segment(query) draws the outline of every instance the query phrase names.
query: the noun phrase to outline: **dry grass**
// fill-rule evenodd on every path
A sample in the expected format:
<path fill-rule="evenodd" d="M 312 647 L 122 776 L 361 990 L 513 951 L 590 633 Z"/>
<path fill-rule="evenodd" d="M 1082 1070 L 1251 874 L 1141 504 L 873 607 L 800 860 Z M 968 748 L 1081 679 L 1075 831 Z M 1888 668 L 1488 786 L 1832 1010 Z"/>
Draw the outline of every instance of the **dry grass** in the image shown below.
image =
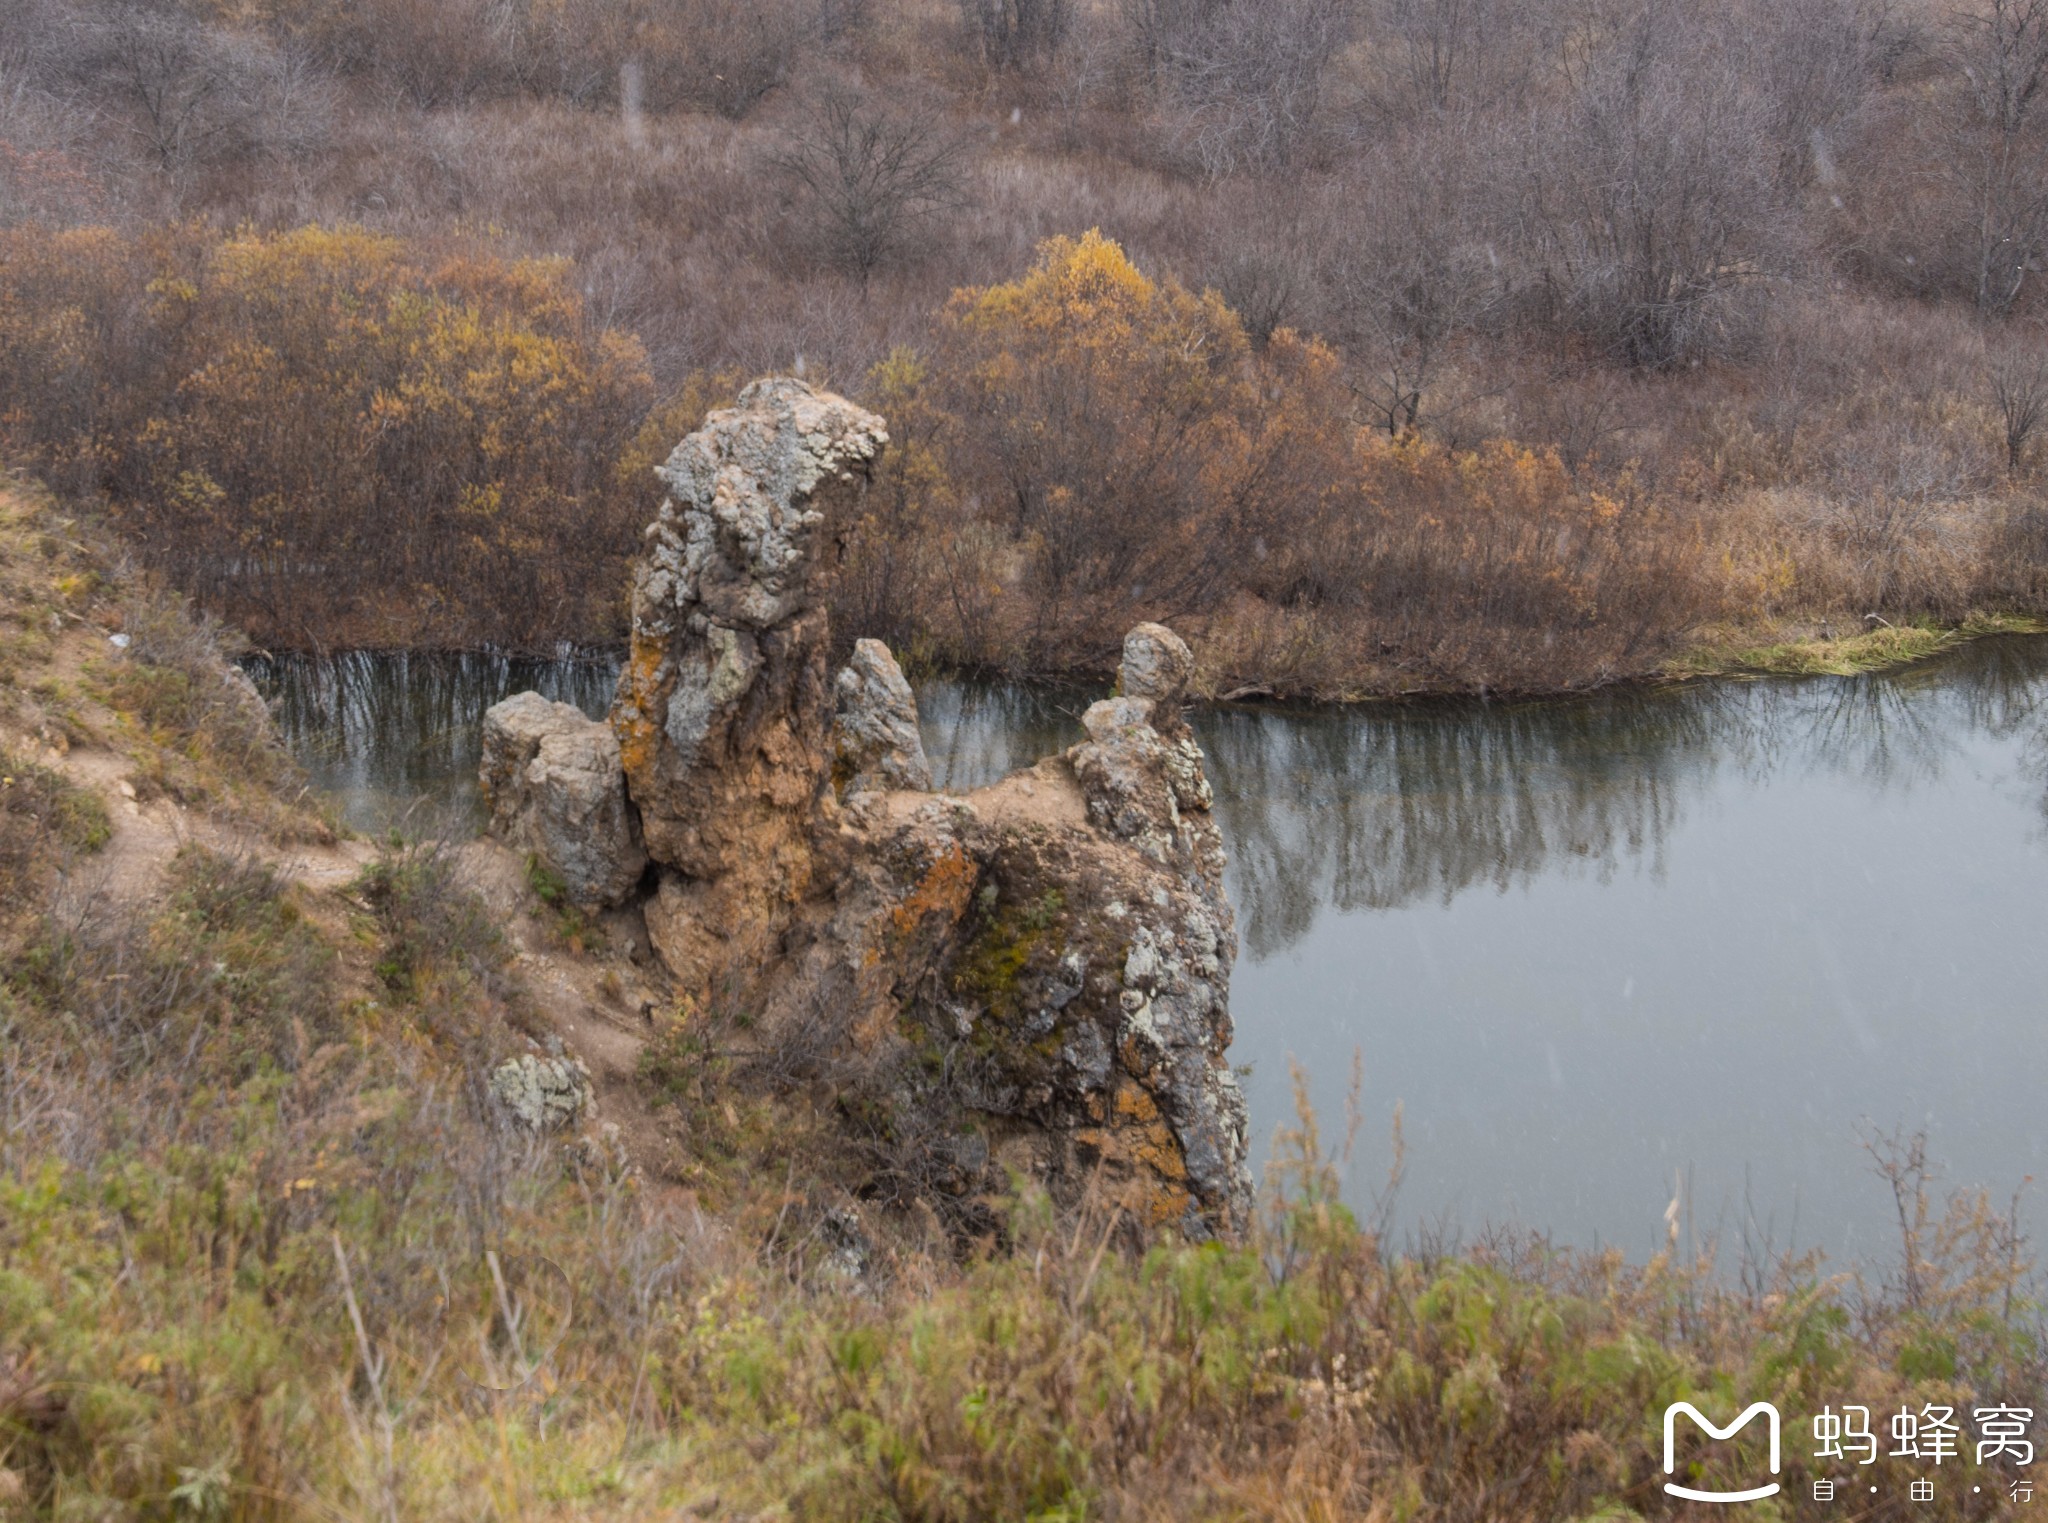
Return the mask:
<path fill-rule="evenodd" d="M 1854 675 L 1918 661 L 1953 647 L 1959 641 L 1991 635 L 2048 633 L 2048 624 L 2037 618 L 1998 615 L 1970 617 L 1957 626 L 1922 624 L 1899 627 L 1880 622 L 1861 633 L 1841 637 L 1820 633 L 1805 638 L 1758 644 L 1744 631 L 1703 632 L 1703 642 L 1670 663 L 1664 670 L 1674 676 L 1709 676 L 1735 674 L 1786 675 Z"/>
<path fill-rule="evenodd" d="M 1900 1193 L 1905 1255 L 1888 1279 L 1828 1276 L 1810 1262 L 1747 1264 L 1739 1277 L 1665 1253 L 1645 1266 L 1509 1241 L 1417 1258 L 1390 1253 L 1339 1204 L 1334 1166 L 1306 1124 L 1283 1153 L 1262 1223 L 1243 1245 L 1112 1247 L 1107 1217 L 1061 1217 L 1027 1194 L 1001 1207 L 1007 1252 L 961 1261 L 921 1245 L 915 1221 L 847 1198 L 827 1152 L 800 1164 L 761 1139 L 789 1136 L 791 1117 L 705 1138 L 724 1189 L 717 1221 L 676 1202 L 598 1141 L 537 1145 L 505 1132 L 468 1095 L 462 1051 L 340 1016 L 342 1041 L 298 1043 L 249 1071 L 210 1041 L 170 1073 L 124 1059 L 144 1017 L 173 1022 L 207 1010 L 205 992 L 162 988 L 122 1023 L 51 1024 L 104 996 L 84 982 L 57 997 L 17 969 L 9 977 L 0 1152 L 8 1275 L 0 1302 L 0 1412 L 8 1486 L 37 1514 L 143 1509 L 176 1492 L 223 1518 L 645 1516 L 649 1511 L 839 1519 L 1406 1517 L 1432 1520 L 1677 1514 L 1662 1495 L 1657 1417 L 1666 1402 L 1774 1400 L 1793 1415 L 1856 1400 L 1876 1409 L 2039 1397 L 2042 1346 L 2024 1251 L 2002 1213 L 1976 1194 L 1943 1199 L 1910 1138 L 1884 1154 Z M 337 992 L 317 968 L 298 968 L 294 927 L 233 894 L 125 935 L 258 984 L 291 968 L 302 1019 Z M 1926 1517 L 1973 1518 L 1968 1485 L 2006 1479 L 1963 1458 Z M 1812 1517 L 1803 1445 L 1790 1443 L 1787 1516 Z M 1902 1495 L 1911 1467 L 1883 1459 L 1868 1477 Z M 201 1086 L 211 1105 L 174 1103 Z"/>
<path fill-rule="evenodd" d="M 967 432 L 896 419 L 929 447 L 840 605 L 842 634 L 881 633 L 930 659 L 1034 670 L 1100 665 L 1122 619 L 1162 614 L 1201 634 L 1216 683 L 1327 697 L 1411 688 L 1572 688 L 1654 669 L 1714 624 L 1779 628 L 2039 612 L 2048 582 L 2037 437 L 2011 432 L 2036 285 L 1991 308 L 1972 294 L 1970 166 L 1997 135 L 1968 83 L 1980 30 L 1917 9 L 1825 0 L 1679 16 L 1623 5 L 1590 31 L 1554 0 L 1485 9 L 1309 0 L 1182 9 L 1038 1 L 995 31 L 940 0 L 788 0 L 734 11 L 729 0 L 569 0 L 535 15 L 449 0 L 385 0 L 361 13 L 304 0 L 240 11 L 177 4 L 155 20 L 54 0 L 6 0 L 10 89 L 0 124 L 0 221 L 39 229 L 109 224 L 39 275 L 28 253 L 8 262 L 0 323 L 17 378 L 0 434 L 66 491 L 108 495 L 179 584 L 277 644 L 550 642 L 615 635 L 620 568 L 648 506 L 643 462 L 732 379 L 791 367 L 901 415 L 900 352 L 936 377 L 924 411 Z M 1159 284 L 1221 292 L 1259 358 L 1280 329 L 1322 335 L 1334 389 L 1287 452 L 1327 478 L 1316 504 L 1294 482 L 1249 493 L 1269 522 L 1217 518 L 1243 452 L 1213 437 L 1186 456 L 1141 448 L 1175 420 L 1089 417 L 1115 447 L 1065 461 L 1066 512 L 1010 514 L 988 405 L 953 358 L 952 292 L 1014 283 L 1046 240 L 1098 227 Z M 490 387 L 360 468 L 372 395 L 417 397 L 353 340 L 225 301 L 217 267 L 225 228 L 345 242 L 344 225 L 396 239 L 410 291 L 555 343 L 556 410 Z M 865 229 L 858 268 L 822 256 L 817 187 L 791 177 L 825 100 L 881 100 L 941 147 L 942 173 L 905 228 Z M 1350 454 L 1356 431 L 1415 435 L 1454 458 L 1553 450 L 1569 483 L 1551 497 L 1621 501 L 1625 531 L 1564 539 L 1550 510 L 1424 512 L 1442 490 L 1386 494 Z M 319 367 L 248 368 L 257 353 L 305 354 L 309 342 L 347 348 L 363 386 L 322 389 Z M 474 277 L 552 255 L 573 261 L 554 297 Z M 252 589 L 248 515 L 295 547 Z M 596 356 L 605 334 L 637 342 L 651 389 Z M 1730 72 L 1730 36 L 1770 38 L 1772 71 Z M 471 349 L 416 371 L 421 388 L 490 367 Z M 263 404 L 290 393 L 303 427 L 283 428 Z M 553 446 L 494 455 L 506 435 Z M 1162 552 L 1131 559 L 1134 531 Z"/>
<path fill-rule="evenodd" d="M 485 913 L 439 851 L 398 843 L 343 897 L 286 886 L 262 859 L 186 851 L 157 899 L 75 904 L 41 870 L 94 840 L 93 809 L 33 773 L 0 804 L 0 837 L 29 853 L 0 952 L 0 1497 L 25 1516 L 425 1519 L 724 1516 L 841 1520 L 1407 1518 L 1430 1522 L 1681 1516 L 1663 1493 L 1658 1417 L 1667 1401 L 1778 1401 L 1794 1422 L 1824 1405 L 2035 1405 L 2045 1393 L 2040 1299 L 2014 1205 L 1940 1188 L 1920 1138 L 1872 1138 L 1874 1159 L 1899 1208 L 1898 1261 L 1835 1274 L 1813 1260 L 1686 1261 L 1672 1249 L 1641 1265 L 1510 1238 L 1402 1254 L 1345 1207 L 1334 1150 L 1306 1116 L 1280 1143 L 1261 1218 L 1241 1243 L 1119 1245 L 1107 1213 L 1060 1214 L 1028 1191 L 991 1204 L 988 1241 L 963 1253 L 917 1204 L 862 1196 L 867 1161 L 788 1078 L 671 1043 L 647 1066 L 648 1103 L 680 1103 L 675 1158 L 644 1173 L 605 1131 L 534 1139 L 484 1101 L 486 1075 L 519 1041 L 526 998 Z M 0 577 L 48 589 L 81 572 L 82 547 L 23 534 L 0 544 Z M 2007 1472 L 1963 1454 L 1918 1516 L 1945 1522 L 1986 1517 L 1969 1486 L 2000 1494 Z M 1802 1444 L 1788 1441 L 1785 1516 L 1818 1519 Z M 204 629 L 152 635 L 170 669 L 208 670 Z M 1891 1498 L 1918 1472 L 1887 1457 L 1867 1473 Z M 97 596 L 123 604 L 133 575 L 110 566 Z"/>

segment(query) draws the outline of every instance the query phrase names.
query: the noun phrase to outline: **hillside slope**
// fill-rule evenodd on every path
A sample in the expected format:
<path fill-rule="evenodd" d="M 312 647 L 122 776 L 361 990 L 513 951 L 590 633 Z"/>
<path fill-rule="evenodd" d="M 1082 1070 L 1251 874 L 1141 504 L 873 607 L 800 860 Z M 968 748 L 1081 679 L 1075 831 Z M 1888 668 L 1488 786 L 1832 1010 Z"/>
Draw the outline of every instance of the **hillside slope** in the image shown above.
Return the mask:
<path fill-rule="evenodd" d="M 22 492 L 0 501 L 0 1517 L 132 1519 L 1334 1519 L 1663 1518 L 1677 1515 L 1661 1487 L 1658 1417 L 1667 1402 L 1776 1400 L 1792 1422 L 1824 1405 L 2042 1404 L 2044 1344 L 2024 1252 L 1982 1197 L 1930 1200 L 1925 1171 L 1893 1159 L 1906 1203 L 1931 1212 L 1898 1292 L 1824 1277 L 1812 1262 L 1757 1264 L 1739 1281 L 1666 1253 L 1642 1267 L 1501 1238 L 1460 1253 L 1399 1257 L 1353 1220 L 1311 1121 L 1284 1135 L 1262 1216 L 1241 1244 L 1114 1246 L 1108 1217 L 1017 1193 L 990 1238 L 969 1245 L 845 1190 L 825 1096 L 746 1079 L 744 1024 L 665 1004 L 632 925 L 558 911 L 522 862 L 493 847 L 347 840 L 320 817 L 210 633 L 124 568 L 118 548 Z M 569 1075 L 579 1057 L 594 1081 L 596 1107 L 545 1133 L 521 1124 L 498 1074 Z M 1991 1518 L 2011 1476 L 1965 1448 L 1920 1518 Z M 1820 1517 L 1802 1443 L 1788 1443 L 1784 1517 Z M 1903 1498 L 1911 1462 L 1885 1458 L 1861 1475 Z M 1740 1479 L 1714 1456 L 1701 1484 Z"/>

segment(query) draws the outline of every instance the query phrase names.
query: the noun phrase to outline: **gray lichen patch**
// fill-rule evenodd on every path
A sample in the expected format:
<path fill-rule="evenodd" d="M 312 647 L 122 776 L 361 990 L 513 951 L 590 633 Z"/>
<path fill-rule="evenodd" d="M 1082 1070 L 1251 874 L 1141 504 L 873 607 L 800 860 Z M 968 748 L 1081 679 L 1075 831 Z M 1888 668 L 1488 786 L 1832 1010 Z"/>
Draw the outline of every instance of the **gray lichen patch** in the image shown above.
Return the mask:
<path fill-rule="evenodd" d="M 580 1060 L 567 1056 L 549 1057 L 528 1053 L 505 1061 L 492 1072 L 490 1094 L 512 1120 L 525 1129 L 536 1133 L 562 1130 L 575 1124 L 590 1107 L 593 1092 L 589 1073 Z"/>

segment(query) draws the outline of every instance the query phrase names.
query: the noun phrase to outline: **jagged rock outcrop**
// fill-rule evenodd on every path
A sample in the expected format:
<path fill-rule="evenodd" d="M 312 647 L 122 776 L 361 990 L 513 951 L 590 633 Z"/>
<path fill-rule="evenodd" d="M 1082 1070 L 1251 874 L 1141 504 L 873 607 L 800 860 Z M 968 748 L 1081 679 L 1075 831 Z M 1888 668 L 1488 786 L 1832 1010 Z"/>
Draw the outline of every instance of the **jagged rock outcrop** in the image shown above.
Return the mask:
<path fill-rule="evenodd" d="M 847 1152 L 877 1199 L 920 1200 L 965 1234 L 985 1228 L 1016 1173 L 1038 1180 L 1069 1207 L 1094 1194 L 1135 1224 L 1200 1234 L 1237 1229 L 1250 1209 L 1245 1106 L 1227 1059 L 1229 975 L 1237 948 L 1202 755 L 1180 712 L 1193 660 L 1170 629 L 1142 624 L 1127 638 L 1118 695 L 1089 708 L 1083 743 L 971 795 L 932 795 L 911 691 L 884 645 L 862 640 L 836 683 L 827 680 L 828 630 L 817 583 L 828 526 L 851 513 L 886 438 L 880 418 L 785 378 L 756 384 L 682 443 L 661 472 L 672 486 L 635 575 L 632 646 L 611 716 L 624 786 L 659 883 L 645 907 L 651 942 L 702 1020 L 743 1010 L 759 1075 L 777 1084 L 813 1084 L 844 1118 Z"/>
<path fill-rule="evenodd" d="M 828 677 L 828 622 L 814 589 L 815 537 L 827 520 L 857 500 L 887 439 L 881 418 L 790 377 L 758 381 L 681 443 L 657 472 L 672 489 L 647 533 L 633 588 L 630 649 L 611 716 L 629 789 L 650 855 L 667 869 L 649 916 L 649 933 L 662 957 L 689 983 L 706 983 L 768 956 L 792 909 L 812 890 L 811 826 L 830 773 L 833 696 Z"/>
<path fill-rule="evenodd" d="M 844 1011 L 843 1051 L 867 1055 L 866 1066 L 849 1061 L 855 1103 L 889 1115 L 891 1148 L 880 1149 L 883 1165 L 935 1188 L 971 1223 L 974 1204 L 1000 1192 L 1012 1171 L 1040 1180 L 1070 1206 L 1094 1190 L 1138 1223 L 1196 1234 L 1242 1225 L 1250 1206 L 1245 1104 L 1225 1055 L 1232 1034 L 1227 989 L 1237 943 L 1222 886 L 1223 854 L 1194 740 L 1177 717 L 1181 687 L 1163 684 L 1155 699 L 1117 699 L 1093 706 L 1090 740 L 988 788 L 960 798 L 891 793 L 874 816 L 841 824 L 843 870 L 833 904 L 771 1025 Z M 1165 735 L 1151 721 L 1162 708 L 1177 715 Z"/>
<path fill-rule="evenodd" d="M 837 707 L 834 734 L 835 773 L 847 795 L 889 789 L 930 790 L 932 779 L 930 765 L 923 747 L 915 702 L 910 688 L 888 647 L 877 639 L 857 640 L 850 661 L 836 677 Z"/>
<path fill-rule="evenodd" d="M 578 708 L 525 691 L 493 706 L 484 717 L 479 777 L 492 831 L 517 849 L 533 852 L 562 880 L 569 898 L 588 908 L 622 902 L 640 881 L 648 862 L 640 840 L 636 813 L 628 803 L 617 741 L 608 723 L 590 720 Z"/>

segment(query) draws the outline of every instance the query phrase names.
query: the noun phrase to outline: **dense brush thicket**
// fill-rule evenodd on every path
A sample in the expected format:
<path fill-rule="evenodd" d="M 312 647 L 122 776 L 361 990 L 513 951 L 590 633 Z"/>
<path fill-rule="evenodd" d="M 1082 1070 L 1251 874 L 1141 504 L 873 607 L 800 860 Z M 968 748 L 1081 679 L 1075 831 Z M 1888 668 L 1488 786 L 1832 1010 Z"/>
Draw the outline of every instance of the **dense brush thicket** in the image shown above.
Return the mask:
<path fill-rule="evenodd" d="M 646 468 L 743 377 L 794 367 L 885 411 L 900 442 L 848 564 L 839 625 L 942 659 L 1025 669 L 1095 665 L 1132 616 L 1171 617 L 1197 635 L 1209 681 L 1331 693 L 1424 686 L 1562 686 L 1650 668 L 1723 626 L 2038 610 L 2044 586 L 2039 423 L 2048 410 L 2038 267 L 2048 248 L 2048 6 L 2029 0 L 1800 0 L 1697 8 L 1650 0 L 549 0 L 535 4 L 0 0 L 0 440 L 72 490 L 103 495 L 179 584 L 275 643 L 545 643 L 615 634 L 623 566 L 654 493 Z"/>

